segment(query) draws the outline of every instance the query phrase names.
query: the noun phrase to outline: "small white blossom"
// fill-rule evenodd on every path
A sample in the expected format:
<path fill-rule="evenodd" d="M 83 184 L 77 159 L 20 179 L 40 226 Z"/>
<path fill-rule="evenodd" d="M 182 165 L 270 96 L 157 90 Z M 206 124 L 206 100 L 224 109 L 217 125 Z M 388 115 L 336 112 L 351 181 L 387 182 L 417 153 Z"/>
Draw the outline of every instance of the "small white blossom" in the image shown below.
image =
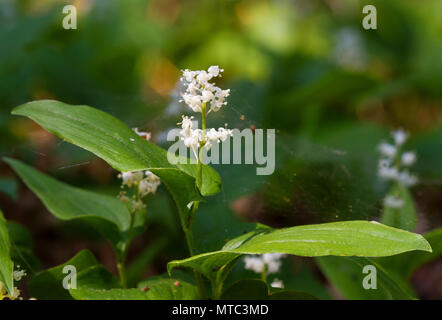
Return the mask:
<path fill-rule="evenodd" d="M 160 178 L 151 172 L 149 171 L 145 171 L 146 178 L 140 181 L 138 188 L 138 191 L 141 197 L 143 197 L 148 194 L 151 193 L 155 193 L 157 189 L 161 182 L 160 183 Z"/>
<path fill-rule="evenodd" d="M 405 152 L 402 154 L 401 161 L 404 166 L 410 166 L 414 164 L 416 160 L 416 154 L 417 153 L 409 151 L 411 152 Z"/>
<path fill-rule="evenodd" d="M 282 280 L 280 280 L 277 278 L 276 277 L 270 285 L 271 287 L 278 288 L 284 288 L 284 284 Z"/>
<path fill-rule="evenodd" d="M 13 271 L 13 278 L 15 281 L 19 281 L 28 274 L 26 272 L 25 270 L 15 270 L 17 271 Z"/>
<path fill-rule="evenodd" d="M 400 172 L 397 179 L 399 183 L 400 183 L 407 187 L 410 187 L 414 185 L 418 182 L 418 178 L 416 176 L 412 175 L 407 171 L 402 171 L 404 172 Z"/>
<path fill-rule="evenodd" d="M 136 171 L 132 172 L 123 172 L 117 176 L 122 179 L 122 185 L 127 185 L 125 186 L 131 187 L 137 184 L 143 179 L 144 175 L 142 171 Z"/>
<path fill-rule="evenodd" d="M 394 130 L 393 135 L 392 133 L 396 145 L 399 146 L 403 145 L 408 138 L 408 133 L 401 129 L 399 129 L 395 131 Z"/>
<path fill-rule="evenodd" d="M 384 200 L 384 206 L 397 209 L 402 208 L 404 204 L 404 200 L 399 197 L 392 196 L 388 195 L 390 196 L 386 196 Z"/>
<path fill-rule="evenodd" d="M 379 145 L 379 149 L 382 155 L 387 157 L 390 158 L 394 158 L 396 154 L 397 150 L 398 149 L 394 146 L 390 144 L 386 143 L 382 143 Z"/>
<path fill-rule="evenodd" d="M 277 273 L 281 267 L 282 263 L 281 259 L 286 256 L 285 254 L 275 253 L 267 253 L 260 256 L 247 256 L 244 258 L 245 264 L 245 269 L 254 271 L 255 273 L 259 273 L 263 272 L 265 268 L 267 274 Z"/>
<path fill-rule="evenodd" d="M 397 180 L 399 175 L 399 174 L 398 170 L 394 167 L 379 167 L 378 172 L 379 177 L 383 178 L 387 180 Z"/>
<path fill-rule="evenodd" d="M 264 262 L 260 257 L 250 256 L 246 256 L 244 259 L 245 265 L 245 269 L 254 271 L 256 273 L 260 273 L 264 270 L 264 266 L 265 266 Z"/>

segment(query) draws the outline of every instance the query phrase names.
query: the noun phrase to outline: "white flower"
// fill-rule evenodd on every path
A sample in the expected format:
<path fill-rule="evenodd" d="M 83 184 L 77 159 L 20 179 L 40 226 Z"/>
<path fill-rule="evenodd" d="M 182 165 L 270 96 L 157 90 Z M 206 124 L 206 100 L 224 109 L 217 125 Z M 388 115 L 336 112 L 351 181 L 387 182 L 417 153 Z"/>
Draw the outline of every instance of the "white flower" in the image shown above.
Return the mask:
<path fill-rule="evenodd" d="M 399 197 L 391 196 L 389 195 L 384 198 L 384 206 L 398 209 L 403 207 L 404 203 L 403 199 L 402 199 Z"/>
<path fill-rule="evenodd" d="M 395 180 L 397 179 L 399 174 L 398 170 L 394 167 L 388 167 L 380 166 L 378 170 L 378 176 L 387 180 Z"/>
<path fill-rule="evenodd" d="M 210 68 L 209 66 L 208 73 L 213 77 L 217 77 L 220 73 L 224 71 L 224 69 L 220 69 L 219 66 L 211 66 Z"/>
<path fill-rule="evenodd" d="M 244 259 L 245 265 L 245 269 L 254 271 L 256 273 L 260 273 L 263 271 L 264 267 L 264 261 L 259 257 L 250 256 L 246 256 Z"/>
<path fill-rule="evenodd" d="M 244 258 L 245 264 L 245 269 L 251 270 L 257 273 L 261 273 L 265 269 L 267 274 L 277 273 L 282 265 L 281 259 L 286 256 L 285 254 L 275 253 L 267 253 L 260 256 L 247 256 Z"/>
<path fill-rule="evenodd" d="M 137 184 L 143 179 L 144 175 L 142 171 L 136 171 L 132 172 L 123 172 L 117 176 L 120 178 L 122 178 L 122 185 L 127 185 L 128 187 L 132 187 L 132 186 Z"/>
<path fill-rule="evenodd" d="M 405 143 L 405 142 L 408 138 L 408 133 L 401 129 L 399 129 L 393 132 L 393 137 L 396 145 L 399 146 Z"/>
<path fill-rule="evenodd" d="M 277 278 L 275 278 L 271 284 L 270 283 L 271 287 L 278 288 L 284 288 L 284 284 L 282 280 L 280 280 Z"/>
<path fill-rule="evenodd" d="M 382 143 L 379 145 L 379 149 L 382 155 L 387 157 L 390 158 L 394 158 L 396 154 L 397 150 L 398 149 L 394 146 L 390 144 L 386 143 Z"/>
<path fill-rule="evenodd" d="M 27 275 L 26 271 L 24 270 L 15 270 L 17 271 L 13 271 L 13 279 L 16 281 L 20 281 L 23 277 Z M 16 266 L 19 267 L 21 266 Z"/>
<path fill-rule="evenodd" d="M 404 166 L 410 166 L 414 164 L 416 160 L 416 154 L 417 153 L 409 151 L 411 152 L 405 152 L 402 154 L 401 161 Z"/>
<path fill-rule="evenodd" d="M 227 104 L 224 99 L 230 95 L 230 90 L 223 90 L 208 81 L 220 76 L 223 69 L 221 69 L 217 66 L 211 66 L 207 71 L 203 70 L 199 71 L 191 71 L 187 69 L 182 71 L 182 75 L 181 80 L 185 88 L 185 92 L 181 94 L 182 100 L 195 112 L 202 112 L 202 108 L 203 104 L 207 103 L 209 107 L 209 112 L 214 111 L 218 111 L 222 106 Z"/>
<path fill-rule="evenodd" d="M 397 178 L 398 182 L 402 184 L 407 187 L 410 187 L 414 185 L 418 182 L 418 180 L 416 176 L 412 175 L 407 171 L 402 171 L 404 172 L 400 172 Z"/>
<path fill-rule="evenodd" d="M 267 273 L 269 274 L 276 273 L 278 272 L 282 264 L 281 259 L 286 256 L 284 254 L 274 253 L 267 253 L 262 256 L 262 258 L 267 267 Z"/>
<path fill-rule="evenodd" d="M 143 197 L 146 195 L 150 193 L 155 193 L 157 189 L 161 182 L 159 177 L 149 171 L 145 171 L 146 178 L 140 181 L 138 188 L 138 191 L 141 197 Z"/>

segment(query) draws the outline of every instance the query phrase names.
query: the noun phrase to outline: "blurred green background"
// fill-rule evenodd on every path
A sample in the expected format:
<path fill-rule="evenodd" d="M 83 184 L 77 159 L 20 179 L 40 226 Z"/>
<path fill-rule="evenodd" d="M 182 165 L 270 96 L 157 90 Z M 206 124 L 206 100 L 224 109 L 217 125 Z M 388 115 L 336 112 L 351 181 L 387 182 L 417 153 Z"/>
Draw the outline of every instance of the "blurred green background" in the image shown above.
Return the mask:
<path fill-rule="evenodd" d="M 133 127 L 152 132 L 154 142 L 166 147 L 165 135 L 190 109 L 179 102 L 177 83 L 181 69 L 206 69 L 211 65 L 220 65 L 225 71 L 220 86 L 231 89 L 229 105 L 209 118 L 209 127 L 226 124 L 231 128 L 276 128 L 276 172 L 270 176 L 256 176 L 254 165 L 216 166 L 223 179 L 223 192 L 202 206 L 194 226 L 200 252 L 219 249 L 224 242 L 252 227 L 248 222 L 260 222 L 277 227 L 350 219 L 378 219 L 382 208 L 381 201 L 389 187 L 376 176 L 378 155 L 376 145 L 398 127 L 412 133 L 406 148 L 417 152 L 418 162 L 413 168 L 421 182 L 411 189 L 420 216 L 416 232 L 432 230 L 442 225 L 442 4 L 439 0 L 404 1 L 302 0 L 78 0 L 69 2 L 52 0 L 1 0 L 0 5 L 0 155 L 17 157 L 60 179 L 81 187 L 117 195 L 120 186 L 115 171 L 102 161 L 44 131 L 31 121 L 9 115 L 13 107 L 31 100 L 51 98 L 72 104 L 86 104 L 110 113 Z M 84 225 L 56 221 L 3 162 L 0 166 L 0 206 L 7 218 L 25 225 L 34 237 L 36 255 L 44 268 L 64 262 L 82 248 L 89 247 L 107 267 L 115 271 L 113 255 L 109 246 Z M 164 272 L 167 261 L 186 256 L 175 208 L 163 188 L 159 194 L 149 199 L 148 209 L 150 225 L 148 231 L 134 242 L 129 259 L 133 262 L 132 279 Z M 286 261 L 286 286 L 312 293 L 321 298 L 342 297 L 324 278 L 312 259 L 291 258 Z M 412 280 L 413 287 L 420 298 L 442 298 L 442 262 L 437 261 L 414 273 Z M 73 3 L 78 11 L 78 30 L 64 30 L 62 7 Z M 377 7 L 377 30 L 364 30 L 362 9 L 368 3 Z"/>

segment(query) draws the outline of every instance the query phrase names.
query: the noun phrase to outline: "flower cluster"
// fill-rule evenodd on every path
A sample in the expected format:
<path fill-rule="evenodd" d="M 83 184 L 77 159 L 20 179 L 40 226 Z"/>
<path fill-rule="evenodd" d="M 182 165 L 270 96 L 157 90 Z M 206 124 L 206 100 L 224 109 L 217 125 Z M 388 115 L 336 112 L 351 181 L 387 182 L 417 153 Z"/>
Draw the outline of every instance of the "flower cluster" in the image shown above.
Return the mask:
<path fill-rule="evenodd" d="M 232 130 L 221 127 L 217 130 L 213 128 L 207 131 L 203 132 L 204 131 L 198 128 L 194 129 L 194 122 L 192 121 L 193 117 L 182 116 L 182 122 L 177 124 L 181 125 L 182 130 L 180 132 L 181 138 L 185 146 L 191 148 L 195 151 L 201 146 L 202 146 L 209 150 L 214 142 L 218 143 L 226 140 L 230 136 L 232 136 Z"/>
<path fill-rule="evenodd" d="M 418 181 L 417 177 L 408 171 L 408 167 L 414 164 L 417 158 L 415 152 L 410 151 L 402 152 L 402 147 L 408 138 L 408 133 L 402 130 L 395 130 L 392 135 L 394 140 L 394 144 L 383 142 L 379 145 L 379 150 L 381 154 L 381 158 L 378 165 L 378 175 L 385 180 L 397 182 L 405 187 L 410 187 L 416 184 Z M 393 208 L 401 208 L 405 202 L 401 198 L 389 195 L 384 200 L 384 205 Z"/>
<path fill-rule="evenodd" d="M 208 81 L 219 76 L 224 70 L 216 66 L 211 66 L 207 71 L 203 70 L 199 71 L 192 71 L 187 69 L 182 72 L 181 80 L 185 88 L 185 92 L 181 94 L 182 100 L 195 112 L 199 112 L 203 114 L 203 119 L 212 111 L 217 112 L 222 106 L 228 103 L 224 100 L 230 95 L 230 89 L 223 90 Z M 228 137 L 232 136 L 232 130 L 221 127 L 217 130 L 213 128 L 207 130 L 203 127 L 204 131 L 194 126 L 193 117 L 182 116 L 182 122 L 178 123 L 181 127 L 180 136 L 185 146 L 191 148 L 198 159 L 197 151 L 201 146 L 210 151 L 213 144 L 225 141 Z M 210 107 L 206 112 L 206 106 Z"/>
<path fill-rule="evenodd" d="M 254 271 L 255 273 L 259 273 L 266 272 L 266 274 L 278 273 L 282 263 L 281 259 L 286 256 L 285 254 L 275 253 L 267 253 L 260 256 L 246 256 L 244 259 L 245 265 L 245 269 Z"/>
<path fill-rule="evenodd" d="M 118 197 L 123 202 L 127 203 L 131 203 L 133 211 L 137 211 L 144 208 L 144 203 L 142 202 L 142 198 L 151 193 L 154 194 L 161 182 L 159 177 L 154 174 L 149 170 L 144 171 L 122 172 L 117 176 L 122 179 L 122 183 L 121 187 L 123 188 L 126 186 L 130 188 L 136 187 L 136 194 L 134 195 L 132 200 L 128 197 L 126 191 L 121 191 Z M 148 132 L 141 132 L 136 128 L 132 129 L 140 136 L 146 140 L 150 140 L 151 134 Z"/>
<path fill-rule="evenodd" d="M 142 202 L 142 198 L 151 193 L 155 193 L 157 189 L 161 182 L 159 177 L 147 170 L 145 171 L 127 172 L 123 172 L 117 176 L 122 179 L 122 189 L 125 185 L 130 188 L 137 187 L 137 191 L 132 200 L 128 197 L 126 191 L 121 191 L 119 197 L 121 201 L 126 203 L 131 202 L 133 211 L 137 211 L 144 208 L 144 203 Z"/>
<path fill-rule="evenodd" d="M 224 70 L 219 68 L 218 66 L 211 66 L 207 71 L 203 70 L 199 71 L 183 70 L 181 80 L 185 88 L 185 92 L 180 94 L 184 102 L 195 112 L 202 112 L 202 106 L 208 103 L 210 107 L 209 112 L 213 111 L 215 112 L 219 110 L 222 106 L 228 103 L 224 101 L 230 95 L 230 89 L 223 90 L 211 83 L 209 81 L 216 77 L 221 76 L 221 74 Z"/>

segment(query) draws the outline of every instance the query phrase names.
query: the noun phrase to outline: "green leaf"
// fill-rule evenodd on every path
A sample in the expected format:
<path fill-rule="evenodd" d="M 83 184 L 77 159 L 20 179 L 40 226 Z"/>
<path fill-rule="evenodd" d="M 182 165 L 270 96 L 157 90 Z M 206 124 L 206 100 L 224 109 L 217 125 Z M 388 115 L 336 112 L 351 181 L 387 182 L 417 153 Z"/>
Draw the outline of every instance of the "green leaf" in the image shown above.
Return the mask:
<path fill-rule="evenodd" d="M 9 221 L 7 224 L 8 231 L 10 236 L 11 248 L 11 257 L 15 264 L 16 265 L 21 265 L 20 269 L 25 269 L 28 275 L 34 274 L 41 266 L 40 262 L 33 252 L 33 248 L 34 242 L 32 236 L 28 230 L 23 226 L 15 222 Z"/>
<path fill-rule="evenodd" d="M 404 201 L 403 207 L 399 208 L 393 208 L 385 206 L 383 212 L 381 220 L 382 223 L 393 227 L 411 231 L 416 227 L 417 221 L 417 215 L 414 203 L 411 195 L 407 188 L 400 184 L 397 184 L 393 186 L 388 194 L 389 196 L 398 197 Z"/>
<path fill-rule="evenodd" d="M 233 284 L 224 291 L 221 297 L 222 300 L 266 300 L 268 297 L 268 292 L 269 290 L 267 284 L 261 280 L 255 279 L 244 279 L 246 280 L 241 280 Z"/>
<path fill-rule="evenodd" d="M 226 276 L 235 260 L 244 254 L 282 253 L 304 256 L 324 256 L 328 255 L 349 256 L 388 256 L 414 250 L 431 251 L 431 247 L 425 239 L 420 235 L 386 226 L 376 222 L 360 221 L 346 221 L 312 225 L 298 226 L 289 228 L 277 229 L 262 226 L 256 230 L 229 241 L 221 250 L 198 255 L 182 260 L 168 262 L 168 272 L 177 267 L 186 267 L 194 269 L 217 283 L 223 282 Z"/>
<path fill-rule="evenodd" d="M 58 218 L 62 220 L 81 219 L 85 220 L 90 223 L 102 233 L 115 245 L 120 241 L 122 237 L 121 233 L 125 232 L 129 229 L 130 219 L 130 215 L 126 206 L 115 197 L 104 195 L 70 186 L 42 173 L 19 161 L 7 157 L 5 160 L 23 180 L 26 184 L 42 201 L 48 209 Z"/>
<path fill-rule="evenodd" d="M 138 289 L 111 289 L 107 290 L 101 289 L 80 288 L 76 289 L 70 289 L 69 291 L 74 299 L 79 300 L 148 300 L 147 296 L 143 292 Z"/>
<path fill-rule="evenodd" d="M 261 280 L 255 279 L 245 279 L 237 282 L 232 285 L 223 292 L 221 299 L 226 300 L 316 300 L 316 298 L 306 293 L 289 290 L 270 288 L 276 292 L 270 292 L 269 288 L 266 283 Z"/>
<path fill-rule="evenodd" d="M 162 276 L 157 277 L 153 278 L 143 281 L 138 284 L 138 288 L 144 290 L 149 300 L 192 300 L 199 299 L 198 291 L 195 285 L 181 279 L 171 278 L 166 278 Z"/>
<path fill-rule="evenodd" d="M 109 114 L 88 106 L 74 106 L 51 100 L 40 100 L 21 105 L 13 110 L 11 114 L 27 116 L 52 133 L 95 154 L 107 162 L 114 168 L 120 171 L 130 171 L 149 170 L 159 176 L 170 192 L 176 203 L 182 219 L 186 218 L 189 212 L 188 204 L 194 201 L 203 201 L 201 196 L 212 195 L 220 191 L 221 180 L 215 170 L 208 166 L 203 166 L 203 183 L 200 194 L 196 187 L 195 181 L 197 173 L 197 166 L 193 164 L 182 164 L 172 165 L 168 160 L 166 151 L 140 137 L 122 122 Z"/>
<path fill-rule="evenodd" d="M 412 274 L 418 268 L 427 263 L 435 260 L 439 258 L 442 254 L 442 227 L 424 234 L 425 239 L 429 242 L 432 248 L 432 252 L 427 252 L 415 251 L 409 252 L 396 256 L 380 258 L 378 260 L 379 263 L 386 267 L 393 270 L 399 274 L 402 278 L 407 280 Z"/>
<path fill-rule="evenodd" d="M 354 299 L 361 300 L 374 299 L 378 300 L 389 299 L 414 299 L 405 283 L 398 278 L 392 273 L 374 260 L 360 257 L 320 257 L 316 259 L 321 269 L 334 286 L 336 286 L 346 299 Z M 363 284 L 363 280 L 368 274 L 363 274 L 363 268 L 367 265 L 373 265 L 376 269 L 377 289 L 364 289 Z"/>
<path fill-rule="evenodd" d="M 13 262 L 10 256 L 10 240 L 7 225 L 6 219 L 4 217 L 2 212 L 0 210 L 0 280 L 5 286 L 9 294 L 12 294 L 14 286 L 13 281 Z"/>
<path fill-rule="evenodd" d="M 61 300 L 72 299 L 71 292 L 85 288 L 92 289 L 110 289 L 120 287 L 119 283 L 111 273 L 101 266 L 90 251 L 86 250 L 82 250 L 70 260 L 63 264 L 46 270 L 39 273 L 32 278 L 28 284 L 28 288 L 31 296 L 41 300 Z M 63 268 L 68 265 L 72 265 L 76 268 L 77 276 L 77 289 L 72 289 L 68 290 L 63 287 L 63 280 L 69 273 L 63 273 Z"/>

